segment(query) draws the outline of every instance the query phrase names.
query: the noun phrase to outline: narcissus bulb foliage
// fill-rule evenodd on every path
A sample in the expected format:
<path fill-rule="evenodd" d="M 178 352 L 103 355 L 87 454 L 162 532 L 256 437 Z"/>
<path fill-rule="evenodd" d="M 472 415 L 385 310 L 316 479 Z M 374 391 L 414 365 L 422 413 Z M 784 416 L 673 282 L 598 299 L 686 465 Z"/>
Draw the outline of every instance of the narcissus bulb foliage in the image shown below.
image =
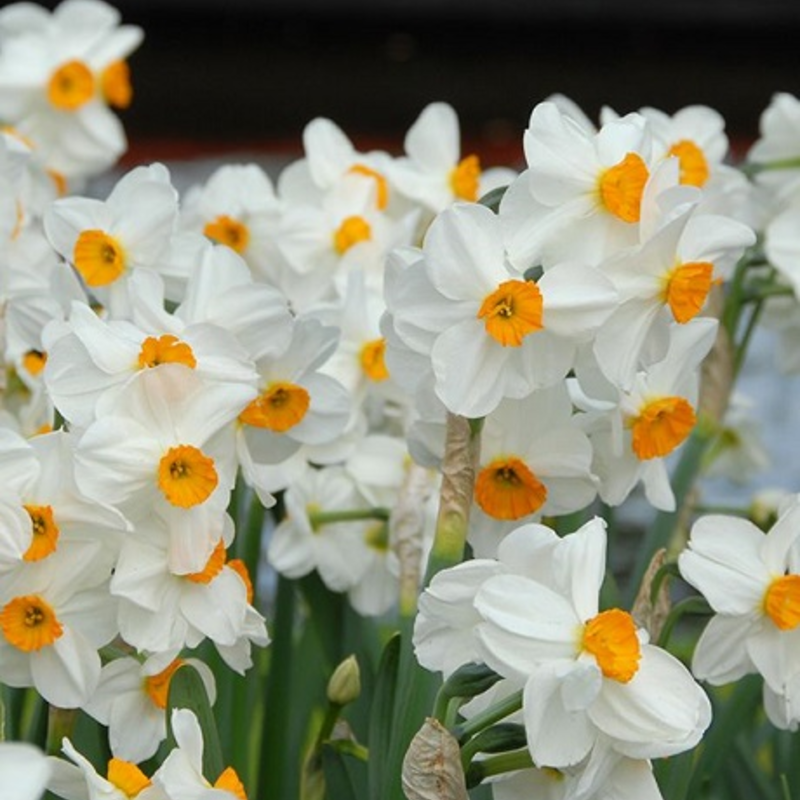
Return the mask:
<path fill-rule="evenodd" d="M 800 669 L 797 658 L 800 648 L 800 561 L 797 544 L 800 533 L 800 498 L 794 496 L 784 505 L 782 513 L 766 535 L 749 520 L 721 515 L 704 516 L 692 526 L 688 544 L 678 561 L 682 577 L 704 595 L 716 613 L 709 622 L 698 642 L 692 663 L 696 678 L 718 685 L 735 681 L 747 674 L 758 672 L 764 677 L 764 705 L 772 722 L 781 728 L 795 730 L 800 722 Z"/>
<path fill-rule="evenodd" d="M 390 294 L 400 292 L 408 295 L 402 307 L 390 296 L 386 303 L 392 310 L 394 328 L 402 340 L 406 320 L 432 334 L 431 357 L 436 393 L 449 411 L 469 417 L 481 417 L 492 411 L 504 397 L 523 398 L 536 388 L 552 385 L 561 380 L 572 366 L 577 342 L 589 337 L 614 308 L 617 296 L 609 281 L 594 269 L 564 264 L 545 273 L 539 281 L 530 280 L 508 263 L 501 220 L 486 207 L 458 203 L 440 214 L 428 229 L 423 248 L 423 258 L 386 290 Z"/>
<path fill-rule="evenodd" d="M 477 626 L 478 652 L 487 665 L 506 678 L 524 685 L 522 711 L 530 753 L 535 763 L 563 768 L 580 763 L 596 746 L 608 744 L 615 753 L 634 759 L 662 757 L 690 749 L 698 742 L 710 721 L 710 702 L 683 665 L 667 652 L 650 644 L 629 613 L 619 608 L 600 610 L 597 597 L 605 574 L 606 525 L 596 518 L 571 535 L 560 538 L 545 526 L 528 526 L 509 536 L 500 547 L 514 548 L 521 566 L 514 572 L 500 573 L 484 581 L 473 602 L 483 621 Z"/>
<path fill-rule="evenodd" d="M 129 107 L 133 93 L 127 59 L 142 41 L 143 31 L 137 26 L 120 24 L 121 17 L 117 10 L 100 0 L 65 0 L 51 12 L 32 4 L 16 3 L 7 6 L 0 15 L 0 117 L 29 139 L 46 166 L 68 180 L 90 177 L 110 167 L 128 146 L 123 129 L 113 110 Z"/>

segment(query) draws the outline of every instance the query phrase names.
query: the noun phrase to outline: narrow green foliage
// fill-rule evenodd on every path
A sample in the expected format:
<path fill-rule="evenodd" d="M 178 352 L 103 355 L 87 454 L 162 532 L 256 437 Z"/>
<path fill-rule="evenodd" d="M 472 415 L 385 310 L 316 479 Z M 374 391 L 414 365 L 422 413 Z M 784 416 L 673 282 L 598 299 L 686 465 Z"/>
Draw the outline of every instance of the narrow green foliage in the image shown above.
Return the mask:
<path fill-rule="evenodd" d="M 172 723 L 172 712 L 176 709 L 189 709 L 195 714 L 202 732 L 204 745 L 203 752 L 203 773 L 205 778 L 211 782 L 217 779 L 225 767 L 222 755 L 219 737 L 212 709 L 201 676 L 191 665 L 182 664 L 174 674 L 170 682 L 166 712 L 167 716 L 168 738 L 170 748 L 176 747 Z"/>
<path fill-rule="evenodd" d="M 385 646 L 378 669 L 372 701 L 370 718 L 368 746 L 371 756 L 368 763 L 368 782 L 369 800 L 383 800 L 386 795 L 386 789 L 393 777 L 387 768 L 389 764 L 386 756 L 390 751 L 400 655 L 400 635 L 394 635 Z"/>

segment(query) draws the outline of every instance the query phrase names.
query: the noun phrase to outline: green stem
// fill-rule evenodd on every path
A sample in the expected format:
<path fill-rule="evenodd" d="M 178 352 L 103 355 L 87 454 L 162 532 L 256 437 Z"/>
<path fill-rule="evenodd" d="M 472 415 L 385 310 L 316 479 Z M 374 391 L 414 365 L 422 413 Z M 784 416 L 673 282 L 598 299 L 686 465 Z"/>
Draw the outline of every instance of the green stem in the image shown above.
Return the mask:
<path fill-rule="evenodd" d="M 688 614 L 699 615 L 712 615 L 713 611 L 704 598 L 696 597 L 691 597 L 683 600 L 676 604 L 670 611 L 659 636 L 658 643 L 659 646 L 666 649 L 673 630 L 678 621 L 684 616 Z"/>
<path fill-rule="evenodd" d="M 331 747 L 342 754 L 351 756 L 363 762 L 367 763 L 369 759 L 369 751 L 367 747 L 357 742 L 347 739 L 336 739 L 327 741 L 326 746 Z"/>
<path fill-rule="evenodd" d="M 698 514 L 708 515 L 709 514 L 719 514 L 731 516 L 743 517 L 748 518 L 750 513 L 748 509 L 739 507 L 718 505 L 712 505 L 698 504 L 695 508 Z"/>
<path fill-rule="evenodd" d="M 58 755 L 61 751 L 62 739 L 71 737 L 77 718 L 77 709 L 64 709 L 50 706 L 48 714 L 47 734 L 45 751 L 49 755 Z"/>
<path fill-rule="evenodd" d="M 309 513 L 308 517 L 312 529 L 316 529 L 323 525 L 344 522 L 368 520 L 379 520 L 388 521 L 390 514 L 390 509 L 381 507 L 372 507 L 374 508 L 345 510 L 339 511 L 322 511 Z"/>
<path fill-rule="evenodd" d="M 482 712 L 472 717 L 452 732 L 460 743 L 464 743 L 476 734 L 521 709 L 522 705 L 522 690 L 519 690 L 486 709 Z"/>
<path fill-rule="evenodd" d="M 490 756 L 477 762 L 473 762 L 470 766 L 467 778 L 468 787 L 473 787 L 489 777 L 506 773 L 535 767 L 529 752 L 526 748 L 517 751 Z"/>
<path fill-rule="evenodd" d="M 326 710 L 323 720 L 316 738 L 315 749 L 319 751 L 324 743 L 330 739 L 336 723 L 341 713 L 343 706 L 337 703 L 333 703 L 329 701 Z"/>
<path fill-rule="evenodd" d="M 800 156 L 792 158 L 782 159 L 768 162 L 756 163 L 752 162 L 744 165 L 742 169 L 749 176 L 755 175 L 761 172 L 789 169 L 796 169 L 800 168 Z"/>

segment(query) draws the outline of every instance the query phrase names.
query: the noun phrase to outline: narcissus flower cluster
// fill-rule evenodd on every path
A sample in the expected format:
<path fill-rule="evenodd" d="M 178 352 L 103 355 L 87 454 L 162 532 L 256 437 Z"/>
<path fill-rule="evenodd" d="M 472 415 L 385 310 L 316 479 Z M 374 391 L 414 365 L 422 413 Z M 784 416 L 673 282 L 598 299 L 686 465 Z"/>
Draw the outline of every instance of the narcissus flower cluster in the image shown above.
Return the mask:
<path fill-rule="evenodd" d="M 331 119 L 314 118 L 303 131 L 303 156 L 272 177 L 258 164 L 223 165 L 182 194 L 164 163 L 121 170 L 104 198 L 78 194 L 87 181 L 112 165 L 126 147 L 118 117 L 134 96 L 127 61 L 144 34 L 101 0 L 66 0 L 52 12 L 21 2 L 0 10 L 0 356 L 0 684 L 36 693 L 61 712 L 81 711 L 107 729 L 111 760 L 102 776 L 68 736 L 58 743 L 65 758 L 46 759 L 36 750 L 0 745 L 0 786 L 13 783 L 21 800 L 37 797 L 45 785 L 64 798 L 246 799 L 243 779 L 232 769 L 204 776 L 202 727 L 191 710 L 170 707 L 172 678 L 190 664 L 212 705 L 224 667 L 244 675 L 270 640 L 267 625 L 274 576 L 311 585 L 384 625 L 400 613 L 422 667 L 450 679 L 464 664 L 481 665 L 499 680 L 456 711 L 467 726 L 498 702 L 520 699 L 510 718 L 524 733 L 523 766 L 492 786 L 497 800 L 537 796 L 569 800 L 659 799 L 651 762 L 692 749 L 710 724 L 711 704 L 695 678 L 717 686 L 759 672 L 768 719 L 783 729 L 800 725 L 798 502 L 794 495 L 767 535 L 743 519 L 717 515 L 695 521 L 677 564 L 685 581 L 704 595 L 716 614 L 700 636 L 689 673 L 628 611 L 600 600 L 607 569 L 605 513 L 637 494 L 658 511 L 676 512 L 686 493 L 673 490 L 667 465 L 694 434 L 738 466 L 762 461 L 739 411 L 721 422 L 701 399 L 701 374 L 710 354 L 738 347 L 726 374 L 731 383 L 768 294 L 767 322 L 781 331 L 784 369 L 796 369 L 798 220 L 799 104 L 788 94 L 775 95 L 749 158 L 753 181 L 730 165 L 722 117 L 696 105 L 670 115 L 650 107 L 622 115 L 604 108 L 597 125 L 562 95 L 537 104 L 522 135 L 523 169 L 484 168 L 478 155 L 463 149 L 455 110 L 433 102 L 410 124 L 401 153 L 362 152 Z M 427 557 L 452 530 L 453 421 L 467 425 L 474 450 L 462 458 L 463 558 L 423 584 Z M 718 309 L 729 284 L 734 301 L 755 307 L 744 335 Z M 757 262 L 758 278 L 745 286 L 741 276 Z M 217 676 L 200 656 L 213 648 Z"/>

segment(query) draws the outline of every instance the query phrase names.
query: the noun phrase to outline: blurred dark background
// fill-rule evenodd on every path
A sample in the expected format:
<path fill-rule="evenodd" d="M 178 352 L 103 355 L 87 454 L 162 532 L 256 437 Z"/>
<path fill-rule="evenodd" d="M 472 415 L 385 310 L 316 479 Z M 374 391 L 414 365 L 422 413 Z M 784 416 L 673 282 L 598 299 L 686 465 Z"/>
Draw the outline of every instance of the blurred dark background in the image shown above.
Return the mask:
<path fill-rule="evenodd" d="M 604 103 L 623 113 L 648 104 L 670 112 L 690 103 L 710 104 L 725 116 L 733 143 L 741 149 L 757 135 L 759 115 L 775 91 L 800 92 L 800 1 L 792 0 L 385 0 L 116 0 L 125 21 L 145 28 L 145 43 L 131 59 L 135 92 L 134 105 L 122 115 L 135 158 L 155 147 L 157 155 L 173 146 L 213 151 L 222 148 L 267 147 L 299 152 L 303 126 L 314 116 L 328 116 L 340 125 L 361 148 L 402 143 L 402 135 L 428 101 L 445 100 L 453 105 L 460 116 L 464 138 L 490 162 L 501 162 L 521 153 L 520 137 L 533 105 L 555 91 L 570 95 L 593 118 Z"/>

